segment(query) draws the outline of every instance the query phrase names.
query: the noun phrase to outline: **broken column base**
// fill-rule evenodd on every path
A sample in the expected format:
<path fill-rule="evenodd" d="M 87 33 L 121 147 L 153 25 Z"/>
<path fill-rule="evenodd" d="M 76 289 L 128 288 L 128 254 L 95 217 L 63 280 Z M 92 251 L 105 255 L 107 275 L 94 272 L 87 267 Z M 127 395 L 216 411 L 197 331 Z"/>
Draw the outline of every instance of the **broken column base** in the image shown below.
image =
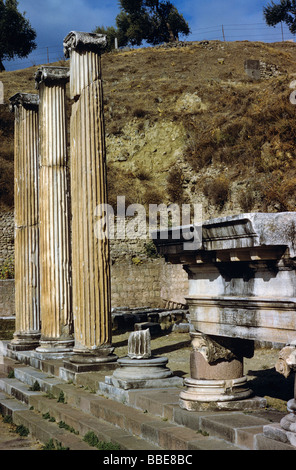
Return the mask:
<path fill-rule="evenodd" d="M 73 339 L 54 340 L 48 339 L 41 339 L 39 347 L 33 353 L 36 358 L 42 360 L 55 360 L 62 359 L 65 357 L 71 356 L 73 353 L 73 347 L 74 343 Z"/>
<path fill-rule="evenodd" d="M 109 360 L 99 360 L 91 362 L 84 362 L 78 363 L 70 361 L 71 360 L 64 361 L 64 369 L 74 373 L 91 372 L 101 371 L 108 370 L 112 370 L 116 368 L 117 366 L 117 356 L 113 357 L 115 358 L 109 358 Z"/>
<path fill-rule="evenodd" d="M 107 370 L 112 370 L 117 367 L 117 361 L 118 357 L 114 354 L 113 355 L 114 347 L 106 345 L 93 350 L 94 351 L 81 347 L 75 347 L 73 351 L 74 355 L 64 362 L 64 369 L 69 372 L 74 374 L 78 373 L 89 372 L 93 372 Z"/>
<path fill-rule="evenodd" d="M 144 389 L 160 389 L 172 387 L 181 387 L 183 384 L 183 379 L 173 375 L 173 373 L 170 369 L 166 367 L 168 360 L 166 357 L 151 357 L 147 359 L 132 359 L 128 357 L 124 357 L 117 361 L 119 367 L 114 372 L 112 376 L 105 376 L 105 382 L 99 384 L 99 392 L 101 392 L 116 399 L 128 401 L 128 395 L 129 391 Z"/>
<path fill-rule="evenodd" d="M 245 376 L 240 378 L 228 380 L 199 380 L 191 378 L 185 378 L 184 385 L 188 388 L 181 392 L 179 398 L 179 404 L 181 408 L 190 411 L 203 411 L 207 410 L 211 411 L 220 410 L 249 410 L 261 408 L 265 408 L 266 402 L 265 398 L 256 397 L 252 397 L 253 392 L 246 385 L 247 381 Z"/>
<path fill-rule="evenodd" d="M 7 348 L 13 351 L 28 351 L 33 350 L 39 346 L 40 337 L 40 333 L 23 333 L 17 332 L 15 333 L 14 334 L 14 338 L 9 344 L 8 342 Z"/>
<path fill-rule="evenodd" d="M 118 359 L 118 364 L 119 368 L 114 372 L 110 380 L 114 386 L 124 389 L 153 388 L 164 388 L 168 386 L 175 386 L 182 385 L 183 381 L 181 378 L 174 376 L 171 370 L 166 367 L 168 360 L 166 357 L 153 357 L 146 359 L 132 359 L 128 357 Z"/>

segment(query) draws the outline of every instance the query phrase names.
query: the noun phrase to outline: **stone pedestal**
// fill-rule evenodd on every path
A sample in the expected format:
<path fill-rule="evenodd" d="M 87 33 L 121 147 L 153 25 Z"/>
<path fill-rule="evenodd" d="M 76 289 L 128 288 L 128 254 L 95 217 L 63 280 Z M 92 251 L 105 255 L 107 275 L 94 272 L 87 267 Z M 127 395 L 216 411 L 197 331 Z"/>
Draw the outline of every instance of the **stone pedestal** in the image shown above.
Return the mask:
<path fill-rule="evenodd" d="M 96 214 L 97 206 L 107 203 L 105 135 L 103 109 L 103 95 L 101 73 L 101 55 L 107 45 L 105 36 L 87 33 L 71 32 L 64 40 L 65 55 L 70 58 L 70 94 L 73 101 L 70 129 L 71 141 L 71 194 L 72 216 L 72 255 L 73 305 L 75 336 L 74 356 L 64 366 L 78 370 L 95 370 L 106 363 L 117 361 L 111 342 L 111 304 L 109 242 L 107 236 L 98 236 Z"/>
<path fill-rule="evenodd" d="M 123 399 L 128 400 L 128 390 L 164 388 L 173 387 L 181 387 L 183 384 L 183 379 L 175 376 L 167 366 L 168 360 L 166 357 L 156 357 L 151 354 L 151 339 L 149 329 L 146 330 L 136 331 L 130 334 L 128 342 L 128 356 L 123 358 L 118 359 L 117 363 L 118 367 L 114 372 L 112 376 L 105 376 L 105 383 L 99 383 L 99 390 L 117 399 Z"/>
<path fill-rule="evenodd" d="M 110 378 L 107 379 L 107 383 L 109 383 L 116 387 L 126 390 L 144 388 L 163 388 L 180 386 L 184 383 L 182 379 L 173 375 L 172 371 L 167 367 L 168 359 L 165 357 L 153 357 L 153 356 L 147 359 L 138 359 L 122 358 L 117 360 L 118 367 Z"/>
<path fill-rule="evenodd" d="M 42 322 L 40 346 L 36 350 L 36 355 L 41 358 L 59 358 L 71 353 L 74 344 L 73 335 L 73 326 L 71 305 L 70 250 L 69 227 L 69 193 L 67 177 L 66 104 L 65 106 L 66 85 L 69 79 L 67 67 L 44 67 L 40 68 L 36 74 L 36 85 L 39 90 L 40 103 L 40 241 L 41 296 L 40 300 L 41 318 Z"/>
<path fill-rule="evenodd" d="M 215 339 L 209 337 L 198 332 L 191 332 L 193 350 L 190 356 L 190 378 L 184 379 L 185 390 L 180 393 L 180 407 L 192 411 L 196 411 L 208 408 L 215 409 L 220 407 L 219 403 L 223 402 L 223 408 L 233 409 L 233 405 L 237 410 L 238 404 L 232 405 L 232 401 L 244 400 L 252 396 L 252 391 L 247 384 L 247 379 L 243 374 L 243 357 L 247 355 L 253 356 L 253 346 L 241 340 L 232 340 L 228 338 L 215 337 Z M 243 404 L 244 409 L 247 404 Z"/>
<path fill-rule="evenodd" d="M 15 217 L 15 302 L 16 330 L 12 342 L 8 345 L 8 349 L 19 350 L 29 350 L 34 349 L 38 346 L 40 337 L 40 293 L 39 270 L 39 219 L 38 196 L 38 118 L 39 96 L 35 94 L 19 93 L 10 98 L 11 109 L 15 115 L 14 175 Z"/>

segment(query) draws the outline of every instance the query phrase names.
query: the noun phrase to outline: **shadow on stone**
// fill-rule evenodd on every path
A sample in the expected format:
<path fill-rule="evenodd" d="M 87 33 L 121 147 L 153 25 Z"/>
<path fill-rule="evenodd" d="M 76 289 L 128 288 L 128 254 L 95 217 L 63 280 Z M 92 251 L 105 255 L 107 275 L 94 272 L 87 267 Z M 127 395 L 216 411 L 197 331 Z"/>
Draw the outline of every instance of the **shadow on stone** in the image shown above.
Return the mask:
<path fill-rule="evenodd" d="M 166 346 L 157 348 L 158 349 L 153 349 L 153 353 L 156 355 L 161 355 L 167 353 L 184 348 L 190 347 L 191 345 L 191 341 L 189 340 L 187 341 L 181 341 L 181 342 Z"/>
<path fill-rule="evenodd" d="M 247 375 L 255 378 L 249 380 L 248 384 L 254 392 L 256 396 L 267 396 L 287 401 L 291 399 L 294 394 L 294 375 L 291 376 L 286 379 L 283 376 L 276 372 L 275 368 L 269 368 L 271 369 L 259 370 L 255 371 L 249 370 Z"/>

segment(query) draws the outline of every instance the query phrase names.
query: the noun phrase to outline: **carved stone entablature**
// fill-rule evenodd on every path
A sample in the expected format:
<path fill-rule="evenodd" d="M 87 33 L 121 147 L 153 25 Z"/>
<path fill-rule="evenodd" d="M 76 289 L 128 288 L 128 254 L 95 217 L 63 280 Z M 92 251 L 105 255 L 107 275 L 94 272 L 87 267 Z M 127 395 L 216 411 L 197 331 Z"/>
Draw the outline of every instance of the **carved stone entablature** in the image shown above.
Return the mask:
<path fill-rule="evenodd" d="M 180 406 L 185 409 L 198 411 L 204 408 L 204 402 L 212 402 L 217 409 L 221 409 L 221 403 L 229 402 L 228 406 L 231 410 L 234 402 L 248 400 L 251 396 L 246 379 L 243 375 L 243 358 L 252 355 L 253 340 L 284 344 L 296 339 L 296 287 L 295 276 L 296 212 L 270 214 L 262 213 L 250 213 L 209 220 L 197 225 L 175 227 L 152 234 L 157 249 L 169 262 L 182 264 L 188 274 L 189 290 L 186 299 L 189 307 L 190 317 L 195 333 L 191 332 L 193 349 L 190 360 L 191 377 L 185 380 L 186 390 L 180 393 Z M 251 400 L 246 406 L 257 406 L 256 400 Z M 263 407 L 264 401 L 260 400 L 258 405 Z"/>
<path fill-rule="evenodd" d="M 193 264 L 201 262 L 238 261 L 254 261 L 262 259 L 280 259 L 287 250 L 289 259 L 296 259 L 296 213 L 291 212 L 283 213 L 249 213 L 208 220 L 204 222 L 199 226 L 195 225 L 171 228 L 166 231 L 161 231 L 153 234 L 154 241 L 160 253 L 167 257 L 169 261 L 185 264 L 183 260 Z M 200 245 L 196 249 L 198 236 Z"/>
<path fill-rule="evenodd" d="M 295 276 L 296 212 L 286 212 L 284 213 L 251 213 L 208 220 L 198 226 L 191 226 L 192 235 L 200 234 L 199 248 L 191 250 L 188 241 L 190 227 L 169 229 L 167 239 L 161 231 L 154 240 L 159 252 L 170 262 L 182 264 L 189 276 L 189 289 L 187 300 L 190 310 L 191 320 L 195 328 L 205 334 L 275 342 L 284 344 L 296 338 L 296 287 Z"/>

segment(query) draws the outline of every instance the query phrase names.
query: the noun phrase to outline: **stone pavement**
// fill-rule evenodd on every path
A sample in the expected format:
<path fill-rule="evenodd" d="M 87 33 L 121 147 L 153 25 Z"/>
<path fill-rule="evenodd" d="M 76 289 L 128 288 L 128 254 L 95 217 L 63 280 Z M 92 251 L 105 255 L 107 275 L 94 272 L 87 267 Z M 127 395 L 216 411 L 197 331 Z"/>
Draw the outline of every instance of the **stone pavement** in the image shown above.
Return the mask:
<path fill-rule="evenodd" d="M 274 410 L 261 409 L 248 412 L 236 411 L 217 411 L 189 412 L 180 408 L 178 404 L 180 389 L 137 390 L 129 391 L 128 400 L 124 403 L 104 396 L 98 392 L 100 382 L 104 382 L 105 373 L 80 373 L 75 384 L 69 383 L 59 378 L 59 369 L 62 363 L 58 361 L 42 361 L 41 371 L 7 357 L 4 357 L 1 364 L 0 393 L 0 410 L 3 415 L 10 414 L 16 426 L 21 424 L 29 429 L 31 439 L 46 444 L 51 440 L 62 447 L 72 450 L 96 450 L 83 440 L 84 436 L 91 431 L 103 442 L 118 446 L 123 450 L 133 451 L 142 450 L 155 452 L 164 450 L 177 451 L 216 450 L 295 450 L 289 445 L 269 439 L 263 435 L 263 427 L 271 423 L 278 423 L 284 414 Z M 14 370 L 14 378 L 8 378 L 8 372 Z"/>

